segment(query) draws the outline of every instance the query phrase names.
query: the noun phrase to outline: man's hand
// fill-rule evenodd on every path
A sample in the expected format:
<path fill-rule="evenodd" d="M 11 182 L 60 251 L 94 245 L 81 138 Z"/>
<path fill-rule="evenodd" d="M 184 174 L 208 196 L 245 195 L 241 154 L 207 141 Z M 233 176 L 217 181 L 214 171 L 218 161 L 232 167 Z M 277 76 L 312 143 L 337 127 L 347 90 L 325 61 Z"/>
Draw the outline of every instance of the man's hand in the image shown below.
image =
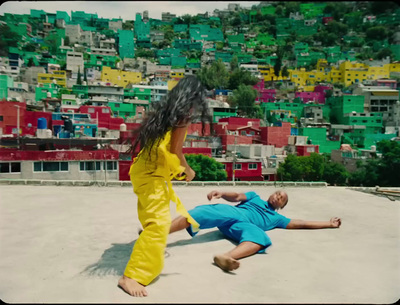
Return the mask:
<path fill-rule="evenodd" d="M 216 199 L 220 199 L 221 198 L 227 201 L 232 202 L 238 202 L 247 200 L 246 195 L 243 193 L 229 192 L 215 191 L 216 190 L 212 191 L 207 195 L 208 200 Z"/>
<path fill-rule="evenodd" d="M 223 193 L 219 191 L 211 191 L 208 195 L 207 193 L 207 197 L 210 202 L 213 199 L 219 199 L 221 198 Z"/>
<path fill-rule="evenodd" d="M 335 228 L 339 228 L 341 224 L 341 219 L 337 217 L 334 217 L 330 219 L 330 221 L 331 227 Z"/>

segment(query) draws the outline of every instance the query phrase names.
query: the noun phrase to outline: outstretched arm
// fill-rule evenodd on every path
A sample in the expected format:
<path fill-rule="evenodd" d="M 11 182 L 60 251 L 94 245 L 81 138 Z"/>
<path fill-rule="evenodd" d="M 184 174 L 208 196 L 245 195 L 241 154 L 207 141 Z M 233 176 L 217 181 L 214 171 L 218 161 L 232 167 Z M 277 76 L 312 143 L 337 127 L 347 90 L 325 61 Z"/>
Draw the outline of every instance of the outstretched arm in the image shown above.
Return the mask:
<path fill-rule="evenodd" d="M 243 193 L 229 192 L 215 191 L 211 191 L 207 196 L 208 200 L 223 198 L 225 200 L 231 202 L 238 202 L 247 200 L 246 195 Z"/>
<path fill-rule="evenodd" d="M 188 126 L 185 126 L 181 127 L 177 127 L 172 130 L 171 137 L 171 142 L 170 151 L 178 156 L 179 159 L 181 164 L 185 169 L 184 173 L 186 174 L 186 181 L 188 182 L 192 180 L 195 176 L 195 172 L 193 170 L 188 164 L 182 150 L 183 145 Z"/>
<path fill-rule="evenodd" d="M 287 226 L 286 229 L 314 229 L 335 228 L 339 228 L 341 224 L 341 219 L 337 217 L 333 217 L 335 218 L 332 218 L 328 221 L 309 221 L 294 219 L 291 220 Z"/>

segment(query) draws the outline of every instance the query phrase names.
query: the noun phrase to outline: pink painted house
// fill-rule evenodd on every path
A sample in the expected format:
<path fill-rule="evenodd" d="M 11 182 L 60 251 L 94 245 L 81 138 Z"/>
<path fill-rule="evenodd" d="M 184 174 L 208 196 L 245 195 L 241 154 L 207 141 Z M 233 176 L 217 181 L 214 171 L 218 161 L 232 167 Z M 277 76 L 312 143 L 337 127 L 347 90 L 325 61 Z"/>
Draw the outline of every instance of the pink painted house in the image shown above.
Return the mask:
<path fill-rule="evenodd" d="M 310 102 L 312 102 L 320 104 L 325 104 L 325 97 L 324 93 L 318 92 L 296 92 L 295 94 L 295 98 L 299 98 L 304 104 Z"/>
<path fill-rule="evenodd" d="M 257 98 L 256 99 L 256 104 L 271 102 L 275 102 L 276 94 L 276 90 L 274 89 L 266 89 L 265 87 L 264 80 L 261 80 L 260 82 L 253 86 L 253 88 L 257 90 L 258 94 Z"/>

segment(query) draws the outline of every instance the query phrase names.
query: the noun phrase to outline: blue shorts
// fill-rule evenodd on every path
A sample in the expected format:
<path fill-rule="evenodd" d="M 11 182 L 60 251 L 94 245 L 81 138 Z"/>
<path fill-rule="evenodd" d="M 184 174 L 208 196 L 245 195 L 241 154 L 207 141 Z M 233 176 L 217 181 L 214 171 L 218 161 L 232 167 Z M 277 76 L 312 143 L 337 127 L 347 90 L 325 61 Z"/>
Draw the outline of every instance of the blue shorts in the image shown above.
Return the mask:
<path fill-rule="evenodd" d="M 241 243 L 245 241 L 249 241 L 261 245 L 263 248 L 258 252 L 263 252 L 267 247 L 271 245 L 271 241 L 267 234 L 260 228 L 249 221 L 241 212 L 239 208 L 226 204 L 210 204 L 198 206 L 188 212 L 199 224 L 201 229 L 207 229 L 217 227 L 226 236 L 230 239 L 238 243 Z M 195 236 L 199 232 L 193 233 L 190 225 L 187 230 L 191 236 Z"/>

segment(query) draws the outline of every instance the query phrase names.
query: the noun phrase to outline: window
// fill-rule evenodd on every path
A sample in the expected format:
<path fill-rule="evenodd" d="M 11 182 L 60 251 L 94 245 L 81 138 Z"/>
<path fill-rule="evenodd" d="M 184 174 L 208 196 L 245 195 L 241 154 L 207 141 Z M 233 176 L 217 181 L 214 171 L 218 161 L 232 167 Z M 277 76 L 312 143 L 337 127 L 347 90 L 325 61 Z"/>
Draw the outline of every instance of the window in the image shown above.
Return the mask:
<path fill-rule="evenodd" d="M 34 162 L 34 172 L 41 172 L 46 171 L 50 172 L 57 171 L 68 171 L 69 169 L 69 163 L 67 162 L 48 162 L 42 161 L 44 162 Z"/>
<path fill-rule="evenodd" d="M 102 113 L 110 113 L 109 109 L 107 108 L 103 108 L 102 111 Z"/>
<path fill-rule="evenodd" d="M 235 167 L 234 169 L 237 170 L 241 170 L 242 168 L 242 164 L 237 164 L 236 162 Z"/>
<path fill-rule="evenodd" d="M 4 121 L 3 120 L 3 116 L 0 116 L 0 122 Z"/>
<path fill-rule="evenodd" d="M 0 173 L 20 173 L 21 171 L 21 163 L 19 162 L 8 162 L 6 163 L 0 163 Z"/>
<path fill-rule="evenodd" d="M 83 161 L 81 162 L 80 163 L 80 171 L 100 171 L 101 169 L 101 165 L 99 161 Z"/>
<path fill-rule="evenodd" d="M 257 164 L 255 163 L 249 163 L 249 167 L 248 165 L 249 170 L 253 170 L 257 169 Z"/>
<path fill-rule="evenodd" d="M 117 161 L 107 161 L 107 167 L 106 165 L 107 170 L 112 171 L 117 170 Z"/>

